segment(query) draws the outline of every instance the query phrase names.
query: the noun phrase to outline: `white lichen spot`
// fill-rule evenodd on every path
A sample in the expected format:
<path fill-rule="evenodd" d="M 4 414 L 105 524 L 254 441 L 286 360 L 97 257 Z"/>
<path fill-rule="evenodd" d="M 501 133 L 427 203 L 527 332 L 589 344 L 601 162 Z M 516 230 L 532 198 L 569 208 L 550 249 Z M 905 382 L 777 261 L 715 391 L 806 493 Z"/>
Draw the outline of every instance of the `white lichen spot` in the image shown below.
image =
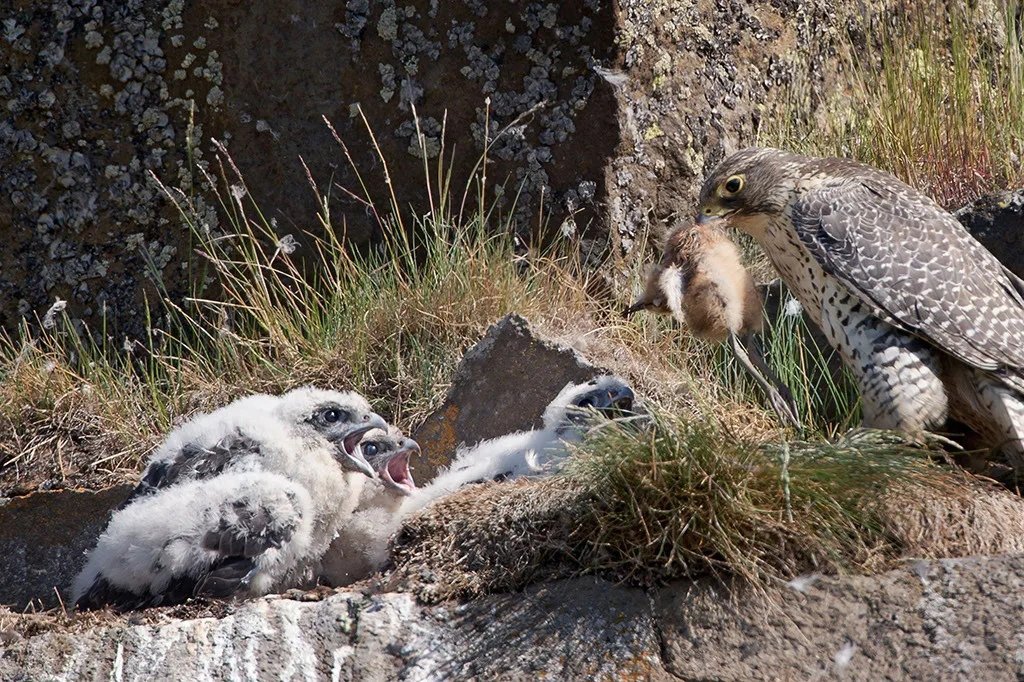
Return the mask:
<path fill-rule="evenodd" d="M 396 40 L 398 31 L 396 9 L 393 7 L 388 7 L 383 10 L 378 21 L 377 30 L 379 36 L 385 40 Z"/>
<path fill-rule="evenodd" d="M 15 19 L 12 18 L 3 20 L 3 33 L 4 39 L 11 44 L 25 33 L 25 28 L 19 25 Z"/>
<path fill-rule="evenodd" d="M 239 201 L 247 195 L 247 189 L 243 185 L 235 184 L 230 186 L 230 192 L 233 197 L 236 201 Z"/>
<path fill-rule="evenodd" d="M 45 314 L 42 323 L 43 327 L 47 329 L 55 328 L 57 316 L 66 309 L 67 304 L 65 300 L 57 298 Z"/>
<path fill-rule="evenodd" d="M 214 107 L 217 107 L 221 105 L 224 99 L 224 94 L 220 87 L 215 85 L 210 88 L 207 94 L 206 100 L 208 104 Z"/>
<path fill-rule="evenodd" d="M 85 40 L 87 47 L 94 49 L 99 48 L 103 43 L 103 36 L 98 32 L 93 30 L 86 33 Z"/>
<path fill-rule="evenodd" d="M 277 251 L 286 255 L 289 255 L 295 252 L 299 245 L 298 241 L 291 234 L 287 234 L 279 239 L 276 245 Z"/>

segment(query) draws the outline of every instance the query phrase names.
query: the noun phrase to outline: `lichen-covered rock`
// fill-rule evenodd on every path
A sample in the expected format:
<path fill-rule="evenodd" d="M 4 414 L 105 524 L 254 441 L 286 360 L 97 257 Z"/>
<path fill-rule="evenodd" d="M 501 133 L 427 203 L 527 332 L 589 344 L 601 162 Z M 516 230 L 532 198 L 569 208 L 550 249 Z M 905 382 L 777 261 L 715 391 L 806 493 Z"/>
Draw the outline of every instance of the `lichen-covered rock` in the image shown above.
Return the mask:
<path fill-rule="evenodd" d="M 96 321 L 106 313 L 109 329 L 139 334 L 144 323 L 143 290 L 155 301 L 159 279 L 176 298 L 197 285 L 188 232 L 149 174 L 183 190 L 197 208 L 199 229 L 221 228 L 201 166 L 220 176 L 211 159 L 211 138 L 222 139 L 247 179 L 246 188 L 285 232 L 315 227 L 317 203 L 299 157 L 325 191 L 330 182 L 363 193 L 347 156 L 357 166 L 371 198 L 385 214 L 392 201 L 420 216 L 438 199 L 436 162 L 452 168 L 452 202 L 462 205 L 463 189 L 473 172 L 486 171 L 485 201 L 522 233 L 566 234 L 585 239 L 583 253 L 628 252 L 643 231 L 691 208 L 697 182 L 728 146 L 751 142 L 766 108 L 797 68 L 812 73 L 811 94 L 833 88 L 836 45 L 847 31 L 860 41 L 873 9 L 893 2 L 678 0 L 527 2 L 349 0 L 344 3 L 241 3 L 230 0 L 51 0 L 17 4 L 0 25 L 0 196 L 0 230 L 6 241 L 0 257 L 0 327 L 11 329 L 22 316 L 41 315 L 56 298 L 66 300 L 70 318 Z M 334 188 L 329 194 L 334 228 L 360 241 L 379 228 L 376 215 L 358 199 Z M 329 118 L 348 151 L 342 151 L 321 117 Z M 478 195 L 473 185 L 465 195 L 471 209 Z M 477 163 L 486 146 L 488 163 Z"/>
<path fill-rule="evenodd" d="M 422 607 L 405 593 L 370 596 L 345 591 L 314 603 L 277 599 L 262 599 L 240 605 L 225 617 L 175 620 L 165 616 L 153 624 L 133 625 L 125 618 L 111 618 L 109 624 L 84 628 L 75 624 L 26 638 L 8 630 L 0 668 L 0 680 L 150 679 L 155 680 L 358 680 L 368 682 L 394 680 L 491 679 L 525 680 L 542 679 L 577 680 L 670 679 L 659 665 L 659 649 L 647 597 L 640 590 L 618 587 L 591 578 L 537 586 L 522 594 L 497 596 L 475 603 Z"/>

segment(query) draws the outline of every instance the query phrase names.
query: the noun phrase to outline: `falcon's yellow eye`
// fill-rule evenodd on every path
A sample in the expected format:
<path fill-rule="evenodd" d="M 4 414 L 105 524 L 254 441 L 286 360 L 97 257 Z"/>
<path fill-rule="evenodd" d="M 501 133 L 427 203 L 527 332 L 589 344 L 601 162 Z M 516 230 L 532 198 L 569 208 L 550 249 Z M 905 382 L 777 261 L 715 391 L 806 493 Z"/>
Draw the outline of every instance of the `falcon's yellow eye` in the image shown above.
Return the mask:
<path fill-rule="evenodd" d="M 728 178 L 721 186 L 721 194 L 727 197 L 735 195 L 743 189 L 744 185 L 744 179 L 742 175 L 735 175 Z"/>

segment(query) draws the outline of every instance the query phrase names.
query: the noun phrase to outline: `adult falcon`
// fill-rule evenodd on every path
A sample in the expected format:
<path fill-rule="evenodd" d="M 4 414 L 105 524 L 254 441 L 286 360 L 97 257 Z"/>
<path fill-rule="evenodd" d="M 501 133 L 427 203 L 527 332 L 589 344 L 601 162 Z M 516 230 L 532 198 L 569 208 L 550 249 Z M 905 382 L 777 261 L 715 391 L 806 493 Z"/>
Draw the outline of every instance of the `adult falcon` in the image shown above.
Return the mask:
<path fill-rule="evenodd" d="M 861 394 L 865 427 L 898 429 L 914 435 L 939 428 L 949 415 L 972 427 L 1018 471 L 1024 469 L 1024 286 L 1024 282 L 1009 271 L 950 215 L 931 199 L 887 173 L 852 160 L 803 156 L 771 148 L 752 148 L 729 155 L 707 178 L 699 195 L 698 221 L 724 217 L 760 244 L 792 292 L 856 376 Z"/>

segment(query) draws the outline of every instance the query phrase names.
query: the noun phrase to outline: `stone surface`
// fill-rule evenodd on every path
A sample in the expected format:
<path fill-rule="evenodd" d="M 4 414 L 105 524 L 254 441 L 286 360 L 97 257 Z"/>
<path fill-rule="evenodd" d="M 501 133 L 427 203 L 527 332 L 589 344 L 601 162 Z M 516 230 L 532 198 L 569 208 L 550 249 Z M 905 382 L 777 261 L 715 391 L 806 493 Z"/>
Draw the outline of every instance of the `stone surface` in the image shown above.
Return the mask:
<path fill-rule="evenodd" d="M 467 679 L 570 680 L 669 679 L 659 666 L 659 651 L 648 600 L 643 592 L 587 578 L 537 586 L 517 595 L 499 595 L 472 604 L 420 607 L 406 594 L 363 595 L 345 591 L 314 603 L 267 598 L 240 605 L 227 617 L 132 626 L 124 621 L 95 629 L 57 631 L 23 639 L 7 647 L 0 659 L 0 678 L 7 680 L 149 679 L 156 680 L 358 680 L 362 681 Z"/>
<path fill-rule="evenodd" d="M 906 567 L 874 577 L 805 577 L 758 597 L 709 582 L 681 583 L 646 591 L 588 578 L 534 585 L 521 593 L 486 597 L 466 604 L 418 605 L 408 594 L 339 592 L 318 603 L 269 598 L 236 605 L 226 617 L 176 620 L 164 614 L 146 616 L 155 623 L 133 624 L 125 617 L 109 616 L 103 625 L 77 619 L 39 634 L 20 633 L 11 618 L 5 619 L 0 675 L 3 680 L 152 679 L 409 680 L 473 679 L 644 680 L 699 679 L 728 680 L 831 679 L 872 680 L 884 679 L 1013 680 L 1024 674 L 1024 558 L 1017 556 L 909 563 Z"/>
<path fill-rule="evenodd" d="M 910 563 L 906 568 L 874 577 L 827 578 L 795 580 L 787 590 L 771 596 L 781 599 L 777 612 L 766 611 L 757 601 L 732 601 L 721 589 L 704 584 L 685 590 L 673 587 L 657 591 L 653 598 L 655 615 L 662 629 L 666 669 L 686 679 L 748 680 L 757 679 L 877 679 L 1014 680 L 1024 675 L 1024 594 L 1024 558 L 1017 556 Z"/>
<path fill-rule="evenodd" d="M 1005 265 L 1019 277 L 1024 278 L 1024 189 L 981 198 L 977 201 L 955 212 L 956 217 L 971 233 L 977 239 Z"/>
<path fill-rule="evenodd" d="M 332 222 L 350 238 L 363 241 L 379 228 L 378 217 L 361 203 L 360 182 L 321 117 L 331 120 L 382 213 L 394 200 L 411 214 L 425 215 L 438 187 L 427 190 L 423 158 L 432 170 L 442 151 L 452 171 L 453 202 L 458 202 L 486 144 L 488 149 L 486 205 L 497 207 L 523 236 L 564 234 L 585 240 L 583 254 L 628 253 L 638 237 L 680 213 L 689 214 L 699 180 L 725 149 L 753 141 L 763 117 L 797 73 L 808 73 L 809 109 L 837 84 L 835 52 L 847 36 L 862 44 L 872 12 L 896 1 L 786 0 L 696 2 L 692 0 L 578 0 L 560 3 L 453 0 L 240 3 L 234 0 L 101 0 L 15 1 L 0 22 L 0 191 L 0 233 L 7 246 L 0 255 L 0 328 L 12 328 L 23 315 L 41 317 L 56 299 L 66 300 L 71 320 L 109 319 L 107 329 L 142 333 L 144 289 L 156 301 L 158 279 L 176 299 L 201 283 L 190 235 L 149 174 L 183 190 L 196 209 L 200 229 L 225 229 L 202 168 L 219 178 L 211 138 L 224 141 L 248 181 L 222 194 L 256 197 L 280 234 L 297 236 L 303 256 L 302 231 L 317 225 L 315 202 L 300 157 L 324 191 L 334 183 L 360 194 L 359 200 L 334 187 L 330 194 Z M 387 169 L 364 126 L 369 121 Z"/>
<path fill-rule="evenodd" d="M 32 601 L 47 607 L 58 607 L 62 598 L 67 601 L 70 584 L 85 562 L 85 553 L 93 547 L 96 539 L 107 523 L 110 512 L 126 498 L 133 486 L 123 485 L 99 491 L 63 490 L 36 493 L 0 502 L 0 604 L 23 610 Z"/>
<path fill-rule="evenodd" d="M 412 434 L 426 454 L 412 464 L 416 481 L 423 484 L 433 478 L 438 468 L 448 464 L 459 443 L 474 444 L 481 440 L 539 426 L 544 408 L 567 383 L 583 381 L 608 372 L 591 364 L 574 350 L 538 338 L 524 318 L 513 313 L 493 324 L 480 341 L 467 351 L 457 370 L 444 404 Z"/>

